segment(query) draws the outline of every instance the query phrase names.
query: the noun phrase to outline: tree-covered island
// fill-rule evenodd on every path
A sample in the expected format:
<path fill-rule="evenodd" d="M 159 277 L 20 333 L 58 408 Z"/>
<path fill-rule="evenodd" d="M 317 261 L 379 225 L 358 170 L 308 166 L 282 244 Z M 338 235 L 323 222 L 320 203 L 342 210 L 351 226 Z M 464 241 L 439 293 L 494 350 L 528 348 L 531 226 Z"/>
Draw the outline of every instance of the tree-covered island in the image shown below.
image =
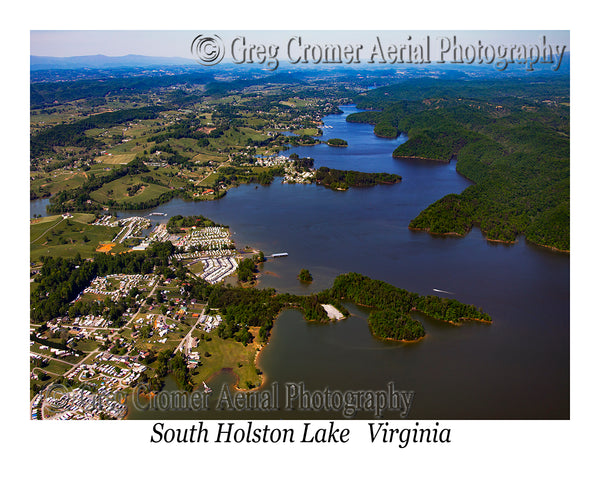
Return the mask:
<path fill-rule="evenodd" d="M 301 269 L 298 275 L 298 279 L 302 282 L 305 283 L 309 283 L 313 281 L 313 279 L 312 275 L 308 269 Z"/>
<path fill-rule="evenodd" d="M 368 187 L 381 184 L 386 184 L 388 185 L 398 183 L 402 180 L 401 176 L 396 174 L 382 173 L 368 173 L 349 170 L 339 170 L 326 167 L 320 167 L 316 172 L 315 179 L 316 183 L 332 189 L 341 190 L 346 190 L 351 187 Z"/>
<path fill-rule="evenodd" d="M 334 147 L 347 147 L 349 143 L 345 140 L 337 138 L 333 138 L 326 141 L 327 145 Z"/>

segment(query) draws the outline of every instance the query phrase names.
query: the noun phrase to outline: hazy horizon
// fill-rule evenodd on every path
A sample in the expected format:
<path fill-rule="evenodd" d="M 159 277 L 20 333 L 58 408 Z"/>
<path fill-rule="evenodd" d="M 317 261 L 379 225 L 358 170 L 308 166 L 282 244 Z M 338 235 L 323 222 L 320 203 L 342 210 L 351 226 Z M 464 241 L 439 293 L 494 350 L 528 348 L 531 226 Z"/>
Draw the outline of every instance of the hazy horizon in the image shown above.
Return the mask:
<path fill-rule="evenodd" d="M 30 56 L 65 57 L 103 55 L 111 57 L 120 57 L 128 55 L 194 59 L 190 50 L 192 40 L 199 34 L 218 34 L 228 45 L 236 36 L 245 36 L 252 44 L 276 44 L 281 46 L 292 36 L 302 36 L 306 43 L 371 44 L 378 35 L 386 44 L 416 43 L 428 35 L 434 39 L 438 37 L 456 37 L 461 44 L 476 43 L 480 40 L 489 44 L 534 44 L 541 41 L 541 37 L 545 35 L 548 43 L 566 45 L 566 52 L 570 52 L 570 32 L 565 30 L 480 30 L 420 30 L 416 31 L 364 30 L 359 31 L 343 30 L 326 31 L 318 30 L 292 30 L 288 31 L 276 30 L 238 30 L 192 31 L 188 30 L 174 31 L 118 30 L 110 31 L 89 30 L 85 31 L 71 30 L 30 30 Z"/>

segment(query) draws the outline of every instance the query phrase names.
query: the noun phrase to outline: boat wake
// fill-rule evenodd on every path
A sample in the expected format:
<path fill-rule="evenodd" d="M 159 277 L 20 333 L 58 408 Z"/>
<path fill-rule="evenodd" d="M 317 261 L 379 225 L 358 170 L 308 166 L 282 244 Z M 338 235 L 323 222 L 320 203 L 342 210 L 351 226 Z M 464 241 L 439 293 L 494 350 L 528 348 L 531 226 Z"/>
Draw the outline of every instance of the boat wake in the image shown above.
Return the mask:
<path fill-rule="evenodd" d="M 453 295 L 453 292 L 451 292 L 439 289 L 434 288 L 433 291 L 435 292 L 444 293 L 448 294 Z"/>

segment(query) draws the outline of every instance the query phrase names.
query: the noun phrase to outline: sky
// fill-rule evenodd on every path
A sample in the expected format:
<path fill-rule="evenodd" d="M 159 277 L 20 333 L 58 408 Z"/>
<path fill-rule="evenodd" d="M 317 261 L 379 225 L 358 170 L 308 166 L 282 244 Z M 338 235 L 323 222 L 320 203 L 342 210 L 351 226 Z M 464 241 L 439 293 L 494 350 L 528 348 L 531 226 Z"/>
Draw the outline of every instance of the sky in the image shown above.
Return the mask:
<path fill-rule="evenodd" d="M 433 43 L 438 42 L 440 37 L 452 38 L 456 36 L 460 44 L 476 44 L 480 39 L 483 43 L 492 45 L 533 44 L 541 44 L 541 36 L 545 35 L 548 43 L 566 45 L 566 50 L 570 51 L 570 31 L 560 30 L 495 30 L 474 31 L 456 30 L 451 31 L 429 30 L 411 31 L 369 30 L 344 31 L 336 30 L 327 31 L 321 30 L 277 31 L 245 30 L 173 30 L 30 30 L 30 55 L 63 57 L 100 54 L 110 56 L 121 56 L 129 54 L 164 57 L 177 57 L 192 58 L 190 47 L 192 40 L 199 34 L 219 34 L 227 46 L 236 36 L 244 36 L 251 44 L 278 44 L 284 46 L 291 37 L 301 35 L 304 41 L 316 44 L 372 44 L 378 35 L 386 43 L 396 44 L 417 43 L 429 35 Z M 413 40 L 408 41 L 409 35 Z"/>

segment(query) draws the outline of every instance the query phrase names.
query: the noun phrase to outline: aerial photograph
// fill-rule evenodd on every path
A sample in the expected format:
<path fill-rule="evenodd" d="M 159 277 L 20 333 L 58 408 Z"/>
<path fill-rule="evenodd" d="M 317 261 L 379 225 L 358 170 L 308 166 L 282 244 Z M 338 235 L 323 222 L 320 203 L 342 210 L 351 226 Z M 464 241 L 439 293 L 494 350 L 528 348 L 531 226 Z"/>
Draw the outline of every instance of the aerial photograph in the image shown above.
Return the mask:
<path fill-rule="evenodd" d="M 567 420 L 571 418 L 570 225 L 570 31 L 532 31 L 257 31 L 31 30 L 29 66 L 29 240 L 29 407 L 31 420 L 412 420 Z M 137 44 L 156 42 L 156 54 L 138 54 Z"/>

